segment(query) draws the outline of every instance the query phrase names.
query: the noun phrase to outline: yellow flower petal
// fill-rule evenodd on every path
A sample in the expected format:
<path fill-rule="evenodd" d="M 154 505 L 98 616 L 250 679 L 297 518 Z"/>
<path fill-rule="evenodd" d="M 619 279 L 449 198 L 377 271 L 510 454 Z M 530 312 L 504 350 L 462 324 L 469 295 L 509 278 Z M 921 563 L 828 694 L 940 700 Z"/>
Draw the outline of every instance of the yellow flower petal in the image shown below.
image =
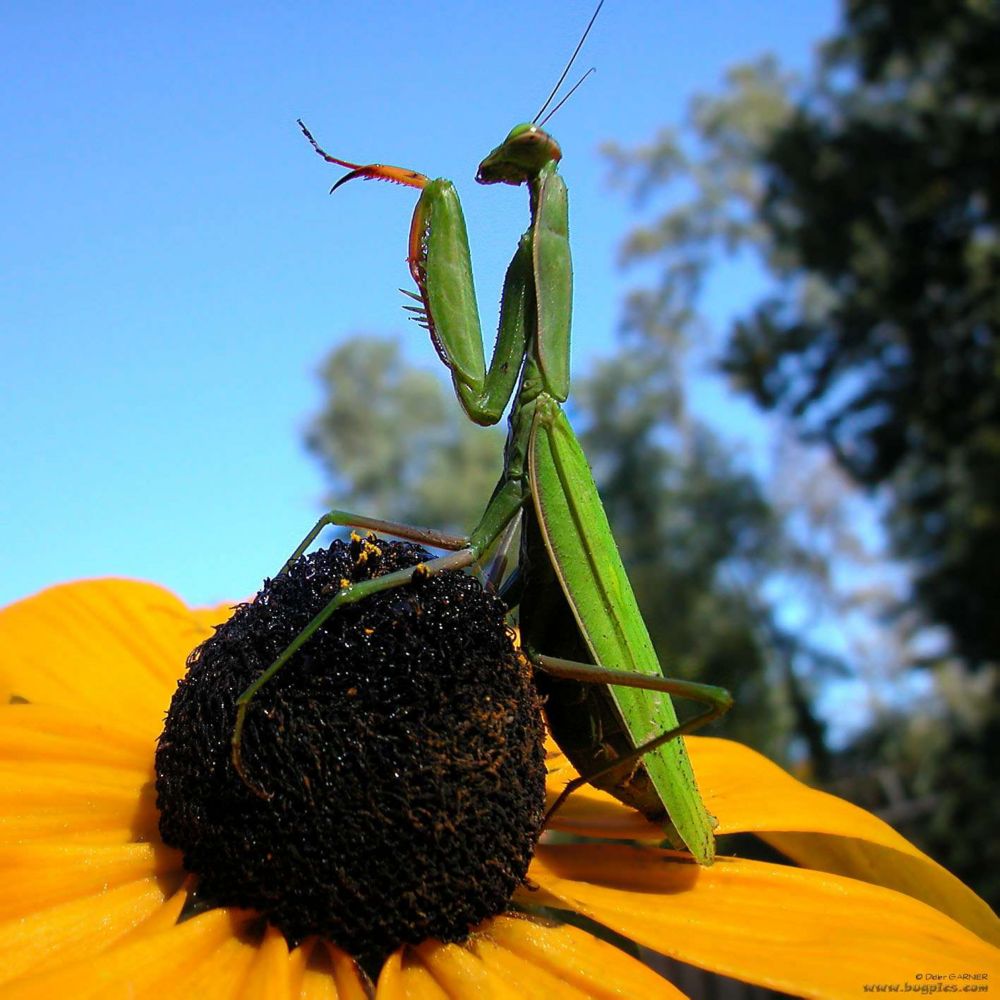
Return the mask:
<path fill-rule="evenodd" d="M 802 833 L 761 833 L 760 836 L 802 867 L 860 879 L 900 891 L 928 903 L 995 945 L 1000 945 L 1000 922 L 987 903 L 945 869 L 925 855 L 912 855 L 859 839 L 835 838 L 825 835 Z"/>
<path fill-rule="evenodd" d="M 50 997 L 72 997 L 76 1000 L 113 1000 L 117 998 L 164 1000 L 203 996 L 212 998 L 237 997 L 256 952 L 255 946 L 238 937 L 247 921 L 245 915 L 222 909 L 211 911 L 157 933 L 133 935 L 119 944 L 91 957 L 55 966 L 9 984 L 0 994 L 3 1000 L 37 1000 Z"/>
<path fill-rule="evenodd" d="M 1000 972 L 1000 952 L 930 906 L 903 894 L 855 880 L 776 865 L 720 857 L 712 868 L 702 868 L 669 852 L 644 847 L 579 845 L 539 848 L 528 875 L 567 906 L 652 949 L 715 972 L 796 995 L 823 997 L 860 995 L 866 983 L 911 981 L 915 973 L 932 967 L 935 973 Z"/>
<path fill-rule="evenodd" d="M 285 938 L 278 930 L 269 926 L 258 948 L 243 991 L 240 995 L 247 1000 L 290 1000 L 292 993 L 292 978 L 293 968 L 290 962 L 290 954 Z"/>
<path fill-rule="evenodd" d="M 367 981 L 355 962 L 333 945 L 313 936 L 288 954 L 288 996 L 297 1000 L 370 1000 L 373 991 L 368 989 Z M 273 993 L 262 994 L 269 1000 L 286 995 Z M 268 934 L 273 932 L 269 927 Z"/>
<path fill-rule="evenodd" d="M 155 790 L 150 776 L 143 780 L 133 773 L 112 769 L 70 764 L 54 769 L 34 764 L 21 767 L 0 763 L 0 842 L 11 843 L 18 840 L 49 837 L 57 834 L 95 831 L 109 838 L 112 834 L 125 841 L 156 839 L 158 816 L 155 806 Z"/>
<path fill-rule="evenodd" d="M 462 945 L 431 942 L 398 950 L 386 962 L 378 982 L 377 1000 L 411 1000 L 415 998 L 444 998 L 460 1000 L 473 996 L 503 1000 L 577 1000 L 633 997 L 642 1000 L 653 997 L 684 998 L 672 985 L 643 964 L 613 946 L 575 927 L 508 915 L 488 921 Z"/>
<path fill-rule="evenodd" d="M 192 997 L 209 997 L 213 1000 L 241 1000 L 249 984 L 258 954 L 258 949 L 253 941 L 246 941 L 232 934 L 214 950 L 200 956 L 198 961 L 187 975 L 179 977 L 167 975 L 152 989 L 139 991 L 139 995 L 155 996 L 168 1000 L 188 1000 Z M 170 946 L 165 941 L 161 948 Z"/>
<path fill-rule="evenodd" d="M 118 843 L 140 840 L 158 840 L 152 761 L 153 742 L 91 718 L 81 711 L 31 704 L 0 705 L 0 844 L 59 837 L 66 841 Z"/>
<path fill-rule="evenodd" d="M 808 787 L 750 748 L 728 740 L 689 736 L 686 741 L 696 776 L 708 809 L 718 820 L 717 834 L 749 832 L 759 835 L 801 866 L 859 879 L 898 890 L 930 904 L 993 943 L 1000 943 L 1000 921 L 975 893 L 877 817 L 841 799 Z M 661 829 L 605 793 L 587 786 L 574 793 L 555 816 L 551 828 L 580 836 L 653 841 L 663 840 Z M 553 750 L 549 757 L 549 804 L 576 772 L 560 752 Z"/>
<path fill-rule="evenodd" d="M 0 688 L 30 702 L 0 709 L 0 877 L 8 888 L 0 912 L 0 996 L 176 997 L 367 997 L 366 983 L 353 961 L 333 947 L 312 942 L 290 952 L 281 934 L 260 927 L 249 914 L 217 909 L 177 924 L 186 892 L 165 896 L 181 877 L 177 854 L 159 845 L 151 767 L 153 742 L 187 656 L 229 609 L 192 612 L 161 588 L 124 581 L 98 581 L 53 589 L 0 612 Z M 713 870 L 699 869 L 662 850 L 588 846 L 541 848 L 531 871 L 545 896 L 681 960 L 803 995 L 829 996 L 858 991 L 863 982 L 902 980 L 932 954 L 936 971 L 991 971 L 998 953 L 950 919 L 912 898 L 849 878 L 722 858 Z M 692 758 L 710 809 L 720 817 L 720 831 L 753 830 L 806 863 L 893 885 L 991 931 L 987 909 L 954 879 L 873 816 L 800 784 L 757 755 L 726 741 L 692 739 Z M 379 979 L 378 996 L 527 997 L 681 996 L 664 980 L 625 953 L 578 930 L 519 918 L 497 918 L 460 946 L 427 942 L 392 955 Z M 559 816 L 559 825 L 606 836 L 660 837 L 655 827 L 602 793 L 589 789 L 574 797 Z M 568 780 L 565 766 L 550 783 Z"/>
<path fill-rule="evenodd" d="M 469 950 L 459 944 L 445 944 L 429 941 L 412 949 L 421 962 L 449 998 L 461 998 L 475 996 L 490 997 L 499 1000 L 516 995 L 505 983 L 493 981 L 488 969 L 482 961 Z"/>
<path fill-rule="evenodd" d="M 538 921 L 513 917 L 499 917 L 487 924 L 482 933 L 473 938 L 472 943 L 487 964 L 502 972 L 505 966 L 498 959 L 500 955 L 521 958 L 521 976 L 510 982 L 545 985 L 539 996 L 558 996 L 561 986 L 571 987 L 581 995 L 589 997 L 684 998 L 682 993 L 648 967 L 610 944 L 574 927 L 550 925 Z M 493 958 L 483 953 L 486 942 L 493 946 Z M 552 974 L 543 979 L 543 972 Z"/>
<path fill-rule="evenodd" d="M 0 984 L 20 979 L 28 974 L 59 964 L 79 962 L 86 967 L 98 956 L 163 905 L 166 892 L 156 879 L 150 878 L 0 922 Z M 25 994 L 36 997 L 79 996 L 69 979 L 67 989 Z"/>
<path fill-rule="evenodd" d="M 449 1000 L 448 994 L 436 981 L 433 975 L 410 949 L 401 949 L 391 954 L 382 967 L 377 984 L 376 1000 Z"/>
<path fill-rule="evenodd" d="M 165 901 L 163 906 L 152 913 L 148 919 L 139 924 L 119 940 L 116 947 L 120 947 L 126 944 L 130 944 L 143 938 L 153 936 L 169 930 L 178 922 L 183 909 L 188 902 L 190 889 L 194 881 L 189 877 L 187 883 Z"/>
<path fill-rule="evenodd" d="M 21 764 L 32 761 L 91 763 L 103 767 L 114 767 L 147 775 L 151 768 L 151 745 L 148 739 L 109 724 L 103 718 L 81 710 L 31 704 L 0 705 L 0 762 L 11 761 Z"/>
<path fill-rule="evenodd" d="M 993 943 L 1000 944 L 1000 922 L 985 903 L 962 882 L 874 815 L 837 797 L 806 786 L 748 747 L 726 740 L 696 737 L 688 740 L 692 762 L 708 809 L 719 818 L 718 833 L 755 832 L 802 866 L 869 881 L 905 893 L 926 902 Z"/>
<path fill-rule="evenodd" d="M 177 925 L 176 921 L 187 896 L 183 889 L 141 924 L 94 960 L 61 962 L 0 988 L 0 997 L 47 998 L 60 995 L 78 998 L 149 998 L 153 1000 L 188 999 L 201 996 L 215 1000 L 252 998 L 314 1000 L 365 1000 L 369 997 L 355 964 L 335 948 L 326 948 L 315 942 L 289 952 L 281 933 L 269 928 L 258 943 L 256 934 L 246 934 L 254 919 L 253 914 L 223 909 L 213 910 Z M 332 953 L 331 962 L 307 963 L 315 946 L 322 960 Z"/>
<path fill-rule="evenodd" d="M 299 1000 L 339 1000 L 336 984 L 328 972 L 311 969 L 307 968 L 304 972 L 297 996 Z M 362 1000 L 368 1000 L 368 994 L 360 994 Z"/>
<path fill-rule="evenodd" d="M 42 844 L 0 845 L 0 882 L 4 890 L 0 898 L 0 920 L 22 916 L 145 878 L 177 875 L 175 882 L 180 882 L 181 854 L 165 847 L 139 843 L 118 845 Z"/>
<path fill-rule="evenodd" d="M 553 974 L 516 954 L 497 945 L 488 938 L 479 936 L 473 943 L 474 952 L 497 981 L 516 985 L 519 996 L 524 1000 L 580 1000 L 588 995 L 568 983 L 560 982 Z"/>
<path fill-rule="evenodd" d="M 368 1000 L 373 994 L 370 984 L 353 959 L 340 949 L 325 941 L 323 945 L 329 961 L 332 980 L 336 988 L 335 996 L 340 1000 Z M 306 1000 L 306 988 L 310 982 L 308 969 L 303 991 L 302 1000 Z"/>
<path fill-rule="evenodd" d="M 57 586 L 0 610 L 0 692 L 36 703 L 79 710 L 141 736 L 155 738 L 162 726 L 166 703 L 192 649 L 210 633 L 203 618 L 189 611 L 178 598 L 158 586 L 124 580 L 96 580 Z"/>
<path fill-rule="evenodd" d="M 335 947 L 313 937 L 299 947 L 289 951 L 283 935 L 272 927 L 267 927 L 243 989 L 239 994 L 240 1000 L 352 1000 L 367 1000 L 370 996 L 361 973 L 354 961 Z"/>

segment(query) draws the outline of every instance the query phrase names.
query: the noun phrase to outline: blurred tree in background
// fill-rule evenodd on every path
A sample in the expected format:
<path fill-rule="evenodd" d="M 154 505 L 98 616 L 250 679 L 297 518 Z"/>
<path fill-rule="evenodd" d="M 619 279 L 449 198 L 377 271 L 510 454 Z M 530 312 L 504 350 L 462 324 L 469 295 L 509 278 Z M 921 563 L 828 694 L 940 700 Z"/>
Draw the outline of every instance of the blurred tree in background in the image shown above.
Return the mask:
<path fill-rule="evenodd" d="M 1000 798 L 991 769 L 1000 749 L 996 686 L 1000 631 L 994 568 L 1000 556 L 1000 207 L 1000 12 L 985 0 L 848 0 L 841 32 L 824 46 L 814 74 L 803 83 L 782 72 L 772 58 L 731 70 L 720 93 L 693 98 L 688 123 L 637 149 L 608 148 L 617 178 L 649 216 L 625 241 L 624 258 L 655 277 L 627 297 L 619 349 L 573 385 L 572 412 L 665 670 L 726 685 L 738 700 L 724 731 L 778 758 L 799 763 L 814 779 L 882 814 L 994 903 L 1000 898 Z M 331 504 L 417 524 L 467 531 L 481 513 L 499 473 L 503 433 L 469 424 L 442 378 L 404 363 L 397 343 L 363 338 L 338 347 L 322 369 L 329 400 L 309 430 L 308 444 L 330 473 Z M 783 422 L 772 431 L 778 460 L 768 476 L 752 475 L 732 441 L 694 415 L 689 397 L 692 369 L 708 360 Z M 699 308 L 706 282 L 725 253 L 759 264 L 770 285 L 766 297 L 715 341 Z M 830 681 L 847 675 L 869 692 L 852 729 L 831 746 L 830 721 L 817 707 Z M 880 563 L 858 503 L 857 488 L 875 493 L 895 564 Z"/>
<path fill-rule="evenodd" d="M 698 293 L 721 252 L 753 254 L 771 281 L 771 292 L 728 331 L 719 366 L 764 409 L 778 411 L 803 439 L 825 448 L 852 481 L 878 497 L 891 552 L 910 573 L 911 586 L 890 608 L 902 666 L 933 668 L 934 696 L 902 716 L 899 702 L 883 701 L 872 725 L 840 758 L 841 790 L 875 806 L 988 897 L 1000 897 L 999 800 L 991 769 L 1000 752 L 995 691 L 1000 645 L 996 567 L 1000 551 L 1000 64 L 1000 7 L 976 0 L 849 0 L 842 31 L 824 46 L 814 75 L 803 84 L 782 75 L 772 59 L 731 71 L 722 94 L 694 99 L 684 133 L 665 132 L 648 148 L 610 151 L 621 179 L 641 201 L 670 195 L 669 207 L 629 237 L 626 259 L 657 263 L 658 281 L 629 298 L 629 331 L 652 348 L 689 337 L 698 324 Z"/>
<path fill-rule="evenodd" d="M 759 165 L 765 185 L 758 216 L 767 233 L 769 258 L 782 287 L 733 330 L 724 365 L 761 403 L 790 415 L 803 433 L 829 447 L 849 474 L 863 486 L 890 486 L 891 513 L 886 522 L 895 551 L 915 568 L 915 595 L 931 619 L 949 626 L 958 653 L 971 664 L 995 661 L 1000 653 L 1000 617 L 996 613 L 995 567 L 1000 559 L 1000 337 L 1000 9 L 994 4 L 939 0 L 904 4 L 867 1 L 850 4 L 847 31 L 828 45 L 818 79 L 771 138 Z"/>
<path fill-rule="evenodd" d="M 319 460 L 331 482 L 325 505 L 456 533 L 468 533 L 476 524 L 501 472 L 504 434 L 498 427 L 484 431 L 464 418 L 450 389 L 436 373 L 410 365 L 404 359 L 398 342 L 367 336 L 343 341 L 323 363 L 319 374 L 327 398 L 322 411 L 315 416 L 307 430 L 306 446 Z"/>
<path fill-rule="evenodd" d="M 840 662 L 780 626 L 776 608 L 781 592 L 767 586 L 781 575 L 812 579 L 812 568 L 794 561 L 799 548 L 788 538 L 756 479 L 741 465 L 734 449 L 688 411 L 681 367 L 668 352 L 651 364 L 651 353 L 625 344 L 616 355 L 598 364 L 592 375 L 574 380 L 573 415 L 661 664 L 668 674 L 721 684 L 734 693 L 739 707 L 725 721 L 725 735 L 744 741 L 779 760 L 807 759 L 813 772 L 827 774 L 829 765 L 824 726 L 815 713 L 806 690 L 842 670 Z"/>

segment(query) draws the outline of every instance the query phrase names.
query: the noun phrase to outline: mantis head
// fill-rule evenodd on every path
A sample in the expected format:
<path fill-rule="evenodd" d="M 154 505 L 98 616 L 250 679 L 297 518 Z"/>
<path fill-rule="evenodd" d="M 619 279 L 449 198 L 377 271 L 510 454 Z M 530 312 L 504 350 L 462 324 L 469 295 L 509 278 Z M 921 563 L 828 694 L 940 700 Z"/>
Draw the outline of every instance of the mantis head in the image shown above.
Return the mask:
<path fill-rule="evenodd" d="M 560 160 L 562 155 L 559 145 L 548 133 L 534 123 L 523 123 L 515 126 L 500 145 L 488 154 L 481 163 L 475 179 L 482 184 L 504 183 L 516 186 L 536 178 L 546 164 Z"/>

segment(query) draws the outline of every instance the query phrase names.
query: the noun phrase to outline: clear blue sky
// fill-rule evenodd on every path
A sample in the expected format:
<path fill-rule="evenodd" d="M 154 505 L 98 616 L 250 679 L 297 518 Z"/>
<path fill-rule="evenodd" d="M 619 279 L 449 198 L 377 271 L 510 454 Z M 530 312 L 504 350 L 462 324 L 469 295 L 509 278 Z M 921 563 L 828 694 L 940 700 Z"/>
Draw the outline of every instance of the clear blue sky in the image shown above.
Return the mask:
<path fill-rule="evenodd" d="M 0 604 L 66 579 L 113 574 L 155 580 L 195 603 L 244 597 L 279 565 L 318 513 L 323 481 L 301 445 L 301 430 L 320 402 L 315 370 L 329 348 L 347 335 L 404 333 L 412 342 L 411 356 L 434 363 L 431 349 L 400 309 L 411 192 L 385 185 L 358 184 L 326 197 L 336 173 L 311 153 L 294 125 L 301 115 L 328 149 L 349 159 L 395 163 L 456 180 L 466 204 L 485 326 L 490 329 L 502 270 L 526 217 L 524 192 L 474 185 L 477 161 L 518 121 L 532 118 L 591 13 L 591 0 L 509 0 L 505 3 L 153 3 L 14 3 L 0 14 L 5 66 L 0 83 L 0 343 L 0 427 Z M 597 147 L 606 138 L 636 144 L 680 117 L 692 91 L 713 88 L 727 66 L 771 50 L 794 69 L 807 66 L 815 43 L 836 25 L 834 1 L 708 0 L 694 3 L 608 0 L 580 61 L 599 70 L 553 121 L 570 189 L 576 282 L 574 361 L 578 369 L 612 344 L 623 282 L 615 267 L 616 247 L 635 217 L 609 187 Z M 746 289 L 732 288 L 712 312 L 737 308 Z"/>

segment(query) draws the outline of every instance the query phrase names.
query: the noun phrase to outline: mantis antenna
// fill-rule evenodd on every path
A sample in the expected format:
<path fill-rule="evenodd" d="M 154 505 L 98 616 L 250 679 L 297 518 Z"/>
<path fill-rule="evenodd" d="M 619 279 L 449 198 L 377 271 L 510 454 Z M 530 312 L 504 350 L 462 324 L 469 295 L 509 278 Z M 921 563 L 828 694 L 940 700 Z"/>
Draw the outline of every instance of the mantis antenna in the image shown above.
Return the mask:
<path fill-rule="evenodd" d="M 532 124 L 537 124 L 562 85 L 583 45 L 603 5 L 604 0 L 600 0 L 584 32 L 558 80 L 541 108 L 532 121 Z M 571 89 L 570 94 L 579 86 L 589 73 L 589 72 Z M 569 95 L 568 93 L 565 98 L 554 108 L 552 113 L 559 108 Z"/>
<path fill-rule="evenodd" d="M 586 72 L 569 91 L 548 113 L 539 124 L 542 129 L 551 118 L 567 101 L 572 95 L 592 73 L 596 72 L 595 67 L 590 67 Z"/>

